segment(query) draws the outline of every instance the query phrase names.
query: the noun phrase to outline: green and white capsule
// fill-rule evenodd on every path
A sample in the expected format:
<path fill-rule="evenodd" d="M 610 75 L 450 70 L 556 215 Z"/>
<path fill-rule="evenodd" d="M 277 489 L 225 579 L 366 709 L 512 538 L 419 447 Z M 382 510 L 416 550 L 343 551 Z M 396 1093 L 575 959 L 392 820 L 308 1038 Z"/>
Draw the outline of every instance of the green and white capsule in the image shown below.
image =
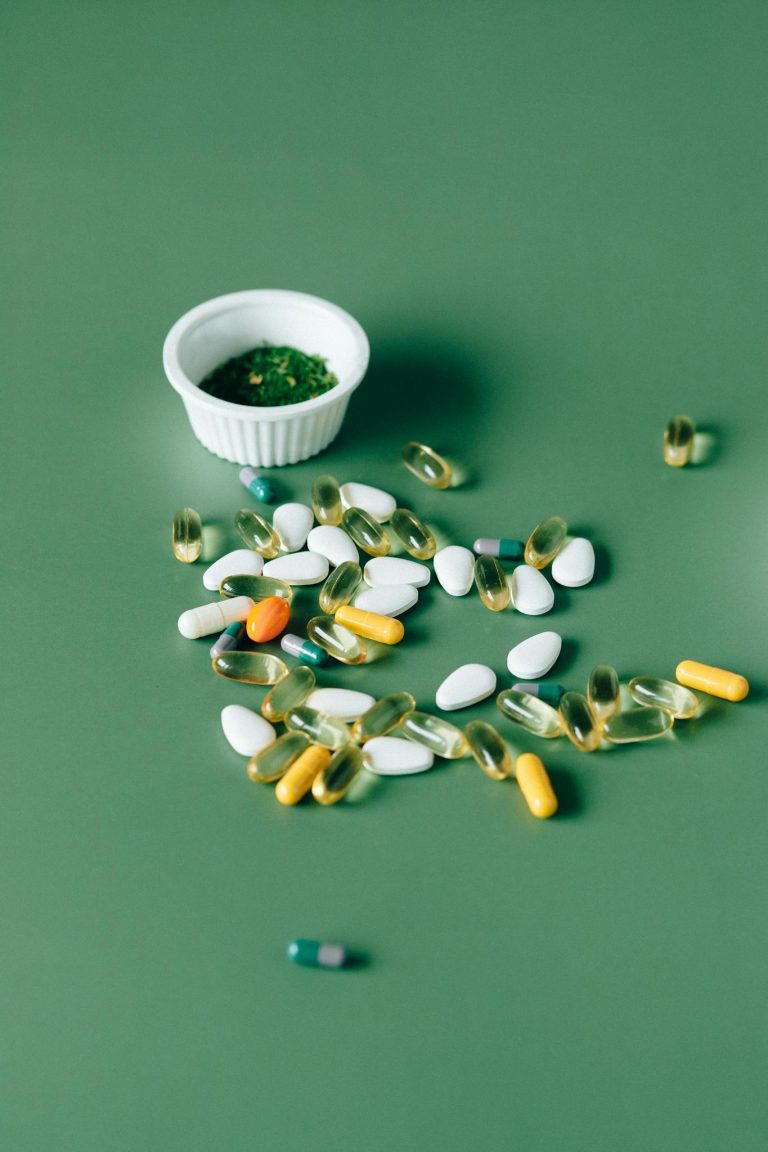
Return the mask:
<path fill-rule="evenodd" d="M 556 709 L 565 691 L 564 686 L 550 682 L 517 682 L 512 685 L 512 689 L 538 698 Z"/>
<path fill-rule="evenodd" d="M 225 678 L 247 683 L 262 685 L 273 685 L 288 673 L 287 667 L 281 659 L 268 653 L 257 651 L 230 650 L 221 653 L 212 660 L 212 669 L 219 675 Z"/>
<path fill-rule="evenodd" d="M 192 563 L 198 559 L 202 552 L 202 523 L 199 515 L 193 508 L 185 507 L 178 511 L 175 515 L 172 522 L 172 549 L 175 557 L 182 563 Z"/>
<path fill-rule="evenodd" d="M 361 638 L 336 622 L 332 616 L 323 615 L 312 618 L 307 625 L 307 631 L 310 641 L 317 645 L 333 658 L 345 664 L 353 665 L 363 663 L 367 657 L 367 648 Z"/>
<path fill-rule="evenodd" d="M 289 959 L 296 964 L 315 968 L 334 969 L 341 969 L 353 963 L 351 955 L 341 945 L 301 938 L 297 938 L 289 944 L 287 952 Z"/>
<path fill-rule="evenodd" d="M 602 733 L 609 742 L 617 744 L 640 742 L 660 737 L 672 728 L 674 721 L 672 715 L 667 711 L 657 707 L 646 706 L 619 713 L 608 719 Z"/>
<path fill-rule="evenodd" d="M 355 722 L 352 729 L 352 738 L 361 743 L 378 736 L 385 735 L 397 727 L 404 718 L 415 709 L 416 699 L 408 692 L 399 692 L 386 695 L 381 698 L 362 714 Z"/>
<path fill-rule="evenodd" d="M 514 774 L 514 767 L 505 741 L 493 726 L 483 721 L 473 721 L 465 726 L 465 733 L 471 753 L 479 767 L 493 780 L 502 780 Z"/>
<path fill-rule="evenodd" d="M 544 738 L 554 738 L 563 734 L 563 720 L 559 712 L 543 701 L 529 694 L 511 689 L 504 689 L 496 698 L 496 705 L 502 713 L 527 731 Z"/>
<path fill-rule="evenodd" d="M 695 694 L 681 685 L 656 677 L 642 676 L 633 678 L 628 685 L 629 694 L 636 703 L 645 707 L 658 707 L 668 712 L 676 719 L 689 719 L 695 715 L 699 707 L 699 701 Z"/>
<path fill-rule="evenodd" d="M 388 554 L 391 548 L 391 541 L 385 529 L 364 510 L 354 506 L 346 509 L 343 514 L 341 524 L 356 545 L 371 556 L 384 556 Z"/>
<path fill-rule="evenodd" d="M 506 576 L 499 562 L 495 557 L 488 555 L 480 555 L 476 560 L 474 573 L 475 583 L 482 602 L 490 610 L 496 612 L 503 610 L 509 605 L 511 596 Z"/>
<path fill-rule="evenodd" d="M 401 450 L 403 462 L 410 472 L 424 483 L 433 488 L 440 490 L 446 489 L 451 485 L 453 477 L 451 468 L 447 461 L 431 448 L 418 442 L 413 441 L 407 443 Z"/>
<path fill-rule="evenodd" d="M 541 569 L 547 566 L 555 557 L 565 542 L 567 534 L 567 524 L 562 518 L 554 516 L 548 518 L 535 527 L 525 546 L 524 555 L 525 562 L 534 568 Z"/>
<path fill-rule="evenodd" d="M 319 601 L 321 610 L 329 615 L 333 615 L 338 608 L 350 603 L 362 578 L 362 570 L 359 564 L 353 561 L 344 561 L 331 571 L 320 592 Z"/>
<path fill-rule="evenodd" d="M 589 677 L 587 693 L 587 700 L 592 714 L 600 727 L 608 718 L 618 712 L 620 708 L 620 686 L 617 672 L 611 665 L 595 665 Z"/>
<path fill-rule="evenodd" d="M 584 752 L 592 752 L 599 746 L 601 737 L 600 728 L 589 706 L 587 699 L 580 693 L 568 691 L 563 696 L 560 702 L 559 709 L 564 725 L 566 734 L 575 747 Z"/>
<path fill-rule="evenodd" d="M 275 492 L 273 487 L 269 480 L 262 476 L 258 475 L 252 467 L 248 466 L 241 468 L 239 476 L 240 481 L 249 492 L 258 500 L 263 503 L 273 503 L 275 499 Z"/>
<path fill-rule="evenodd" d="M 281 637 L 280 646 L 283 651 L 304 663 L 315 667 L 325 666 L 328 662 L 328 655 L 323 649 L 309 640 L 293 634 L 286 633 Z"/>
<path fill-rule="evenodd" d="M 291 709 L 284 717 L 284 723 L 288 729 L 302 732 L 314 744 L 334 750 L 342 747 L 350 742 L 350 730 L 344 722 L 305 705 L 300 705 Z"/>
<path fill-rule="evenodd" d="M 262 715 L 267 719 L 274 722 L 283 720 L 286 714 L 303 703 L 314 689 L 316 682 L 314 673 L 310 668 L 302 666 L 293 669 L 284 677 L 275 684 L 263 699 L 261 707 Z"/>
<path fill-rule="evenodd" d="M 325 474 L 314 479 L 311 491 L 311 503 L 316 519 L 320 525 L 338 526 L 341 522 L 343 512 L 339 484 L 333 476 Z"/>
<path fill-rule="evenodd" d="M 334 804 L 341 800 L 361 771 L 364 765 L 362 751 L 355 745 L 349 744 L 337 750 L 327 765 L 313 781 L 312 792 L 314 799 L 319 803 L 325 805 Z"/>
<path fill-rule="evenodd" d="M 459 728 L 440 717 L 420 711 L 413 711 L 404 716 L 400 725 L 400 730 L 409 740 L 422 745 L 431 750 L 433 754 L 446 759 L 459 759 L 465 757 L 470 753 L 465 735 Z"/>
<path fill-rule="evenodd" d="M 261 516 L 251 509 L 240 509 L 235 517 L 235 526 L 243 542 L 250 548 L 269 560 L 277 556 L 281 548 L 280 537 L 270 524 Z"/>
<path fill-rule="evenodd" d="M 523 559 L 525 542 L 521 540 L 509 538 L 479 538 L 474 541 L 473 550 L 476 555 L 489 555 L 505 561 L 519 561 Z"/>
<path fill-rule="evenodd" d="M 245 631 L 245 623 L 242 621 L 236 621 L 228 626 L 221 634 L 210 650 L 210 656 L 212 660 L 225 651 L 235 648 L 243 636 Z"/>
<path fill-rule="evenodd" d="M 257 601 L 277 596 L 286 600 L 291 604 L 293 597 L 293 589 L 286 581 L 268 576 L 244 574 L 237 574 L 225 578 L 219 586 L 219 594 L 227 598 L 249 596 L 252 600 Z"/>
<path fill-rule="evenodd" d="M 435 537 L 428 527 L 410 509 L 396 508 L 391 516 L 391 525 L 394 532 L 408 553 L 418 559 L 423 560 L 431 559 L 435 554 L 437 547 Z"/>
<path fill-rule="evenodd" d="M 302 733 L 294 731 L 284 734 L 249 760 L 247 767 L 247 775 L 253 782 L 270 783 L 279 780 L 288 770 L 293 763 L 309 746 L 309 739 Z"/>

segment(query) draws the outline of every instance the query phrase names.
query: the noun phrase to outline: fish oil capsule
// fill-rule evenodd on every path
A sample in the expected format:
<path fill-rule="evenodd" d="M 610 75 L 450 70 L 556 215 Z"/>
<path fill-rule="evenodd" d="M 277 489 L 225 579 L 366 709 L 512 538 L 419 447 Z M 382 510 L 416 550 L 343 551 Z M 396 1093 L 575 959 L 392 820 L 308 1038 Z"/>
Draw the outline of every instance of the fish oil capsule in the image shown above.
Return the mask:
<path fill-rule="evenodd" d="M 352 963 L 352 958 L 341 945 L 300 938 L 290 942 L 288 949 L 288 956 L 291 961 L 299 965 L 317 968 L 338 969 L 348 966 Z"/>
<path fill-rule="evenodd" d="M 600 728 L 593 715 L 586 698 L 580 693 L 570 691 L 565 693 L 560 701 L 559 710 L 563 720 L 566 734 L 577 749 L 586 752 L 592 752 L 598 747 L 601 739 Z"/>
<path fill-rule="evenodd" d="M 242 509 L 235 515 L 235 526 L 243 542 L 250 548 L 269 560 L 278 555 L 281 545 L 280 537 L 270 524 L 262 516 L 250 509 Z"/>
<path fill-rule="evenodd" d="M 350 744 L 339 749 L 312 783 L 312 794 L 316 801 L 324 805 L 334 804 L 340 800 L 363 768 L 363 754 L 357 746 Z"/>
<path fill-rule="evenodd" d="M 391 645 L 399 643 L 404 635 L 404 625 L 400 619 L 362 610 L 350 605 L 344 605 L 335 612 L 335 621 L 355 634 L 384 644 Z"/>
<path fill-rule="evenodd" d="M 618 675 L 612 666 L 606 664 L 595 666 L 590 674 L 587 691 L 587 699 L 591 713 L 600 727 L 612 715 L 618 712 L 620 708 L 620 687 Z"/>
<path fill-rule="evenodd" d="M 480 555 L 475 562 L 475 581 L 478 592 L 484 605 L 492 611 L 500 611 L 508 606 L 511 598 L 510 589 L 504 572 L 499 562 L 495 557 L 488 555 Z"/>
<path fill-rule="evenodd" d="M 607 720 L 602 733 L 609 742 L 619 744 L 646 741 L 663 735 L 673 727 L 674 719 L 669 712 L 660 708 L 647 706 L 634 709 L 616 714 Z"/>
<path fill-rule="evenodd" d="M 379 522 L 373 519 L 368 513 L 361 509 L 353 506 L 346 509 L 343 514 L 341 524 L 356 545 L 371 556 L 385 556 L 391 550 L 391 540 Z"/>
<path fill-rule="evenodd" d="M 525 542 L 521 540 L 508 538 L 479 538 L 474 541 L 473 550 L 476 555 L 490 555 L 500 560 L 517 561 L 524 559 Z"/>
<path fill-rule="evenodd" d="M 290 607 L 287 601 L 281 597 L 270 597 L 255 604 L 248 614 L 246 625 L 247 634 L 254 643 L 264 643 L 275 638 L 286 628 L 290 615 Z"/>
<path fill-rule="evenodd" d="M 525 562 L 535 568 L 541 569 L 547 566 L 555 557 L 565 541 L 567 533 L 567 524 L 561 517 L 553 516 L 540 523 L 532 532 L 525 546 L 524 556 Z"/>
<path fill-rule="evenodd" d="M 178 511 L 175 515 L 172 522 L 172 549 L 176 558 L 183 563 L 191 563 L 197 560 L 202 552 L 202 523 L 199 515 L 194 509 L 186 507 Z"/>
<path fill-rule="evenodd" d="M 564 686 L 549 682 L 516 682 L 511 686 L 515 691 L 524 693 L 538 698 L 556 709 L 565 691 Z"/>
<path fill-rule="evenodd" d="M 258 475 L 252 467 L 246 466 L 241 469 L 239 473 L 239 478 L 244 487 L 258 500 L 263 503 L 273 503 L 275 499 L 275 492 L 273 487 L 269 480 L 262 476 Z"/>
<path fill-rule="evenodd" d="M 329 716 L 304 704 L 295 707 L 288 711 L 284 717 L 284 722 L 287 728 L 304 733 L 312 743 L 333 749 L 337 749 L 350 742 L 350 730 L 344 722 L 334 717 Z"/>
<path fill-rule="evenodd" d="M 314 673 L 310 668 L 302 666 L 293 669 L 276 683 L 266 695 L 262 701 L 261 710 L 263 716 L 273 722 L 282 721 L 286 714 L 303 703 L 314 689 L 316 681 Z"/>
<path fill-rule="evenodd" d="M 328 654 L 316 644 L 309 640 L 296 635 L 286 633 L 281 637 L 280 646 L 283 651 L 305 663 L 317 667 L 322 666 L 328 663 Z"/>
<path fill-rule="evenodd" d="M 342 516 L 342 506 L 339 485 L 335 478 L 330 475 L 321 475 L 314 480 L 311 491 L 311 503 L 316 518 L 319 524 L 324 525 L 338 526 L 341 522 Z"/>
<path fill-rule="evenodd" d="M 277 800 L 282 804 L 290 806 L 297 804 L 310 790 L 315 778 L 326 767 L 332 755 L 328 749 L 311 743 L 294 761 L 276 785 L 275 794 Z"/>
<path fill-rule="evenodd" d="M 496 704 L 502 713 L 529 732 L 544 738 L 554 738 L 563 734 L 563 721 L 559 712 L 543 701 L 531 695 L 511 689 L 506 689 L 497 695 Z"/>
<path fill-rule="evenodd" d="M 447 759 L 459 759 L 469 755 L 469 748 L 465 735 L 459 728 L 442 718 L 420 711 L 413 711 L 404 716 L 400 725 L 400 731 L 411 741 L 421 744 L 432 751 L 434 755 Z"/>
<path fill-rule="evenodd" d="M 221 581 L 219 588 L 220 595 L 228 598 L 246 595 L 256 602 L 269 598 L 279 596 L 290 604 L 293 598 L 293 589 L 288 583 L 282 580 L 268 576 L 243 574 L 236 574 L 228 577 Z"/>
<path fill-rule="evenodd" d="M 213 670 L 223 677 L 242 682 L 263 685 L 272 685 L 288 673 L 287 667 L 281 659 L 268 653 L 238 650 L 230 650 L 219 654 L 212 662 Z"/>
<path fill-rule="evenodd" d="M 493 780 L 501 780 L 513 775 L 513 765 L 506 743 L 494 727 L 483 721 L 473 721 L 465 726 L 465 735 L 472 755 L 479 767 Z"/>
<path fill-rule="evenodd" d="M 678 664 L 675 674 L 678 682 L 690 688 L 733 702 L 741 701 L 749 694 L 749 683 L 745 677 L 729 671 L 690 660 L 685 660 Z"/>
<path fill-rule="evenodd" d="M 695 715 L 699 707 L 699 699 L 690 691 L 681 685 L 656 677 L 641 676 L 631 679 L 628 686 L 629 694 L 635 702 L 643 706 L 661 708 L 671 714 L 676 719 L 689 719 Z"/>
<path fill-rule="evenodd" d="M 321 611 L 333 616 L 337 609 L 346 604 L 351 600 L 362 578 L 362 570 L 359 564 L 353 561 L 345 561 L 331 571 L 320 592 L 319 601 Z"/>
<path fill-rule="evenodd" d="M 259 752 L 250 759 L 247 766 L 247 773 L 250 779 L 255 782 L 269 783 L 280 779 L 294 762 L 309 746 L 309 739 L 301 732 L 288 732 L 279 737 L 276 741 Z"/>
<path fill-rule="evenodd" d="M 433 557 L 437 549 L 435 537 L 430 530 L 411 510 L 403 508 L 396 508 L 392 515 L 391 520 L 392 529 L 409 554 L 420 560 L 427 560 Z"/>
<path fill-rule="evenodd" d="M 414 697 L 409 692 L 396 692 L 382 697 L 357 719 L 352 728 L 352 739 L 362 743 L 372 738 L 385 735 L 398 726 L 405 716 L 414 711 L 416 702 Z"/>
<path fill-rule="evenodd" d="M 535 754 L 525 754 L 518 757 L 515 762 L 515 774 L 518 784 L 531 813 L 538 818 L 543 819 L 550 817 L 557 811 L 557 800 L 543 762 Z"/>
<path fill-rule="evenodd" d="M 666 464 L 673 467 L 680 467 L 689 463 L 691 459 L 694 445 L 695 428 L 691 419 L 683 414 L 672 418 L 665 429 L 663 440 L 663 459 Z"/>
<path fill-rule="evenodd" d="M 410 472 L 424 483 L 433 488 L 440 490 L 448 488 L 452 482 L 452 469 L 445 459 L 428 446 L 411 440 L 402 448 L 401 453 L 403 462 Z"/>
<path fill-rule="evenodd" d="M 245 632 L 245 624 L 241 621 L 236 621 L 228 626 L 222 633 L 210 649 L 210 656 L 212 660 L 221 653 L 230 649 L 235 648 Z"/>
<path fill-rule="evenodd" d="M 363 663 L 367 656 L 367 649 L 362 640 L 348 629 L 337 623 L 333 617 L 326 615 L 313 617 L 308 623 L 307 630 L 310 641 L 317 645 L 333 658 L 343 663 L 353 665 Z"/>

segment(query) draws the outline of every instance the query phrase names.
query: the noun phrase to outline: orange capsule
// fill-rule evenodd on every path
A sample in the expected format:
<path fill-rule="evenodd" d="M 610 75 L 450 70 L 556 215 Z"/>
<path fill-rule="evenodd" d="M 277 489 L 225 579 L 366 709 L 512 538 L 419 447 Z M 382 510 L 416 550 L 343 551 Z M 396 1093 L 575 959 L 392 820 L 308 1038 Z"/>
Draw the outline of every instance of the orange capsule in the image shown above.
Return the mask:
<path fill-rule="evenodd" d="M 253 642 L 262 643 L 275 638 L 286 628 L 290 615 L 290 605 L 286 599 L 274 595 L 256 603 L 247 617 L 246 626 L 247 635 Z"/>

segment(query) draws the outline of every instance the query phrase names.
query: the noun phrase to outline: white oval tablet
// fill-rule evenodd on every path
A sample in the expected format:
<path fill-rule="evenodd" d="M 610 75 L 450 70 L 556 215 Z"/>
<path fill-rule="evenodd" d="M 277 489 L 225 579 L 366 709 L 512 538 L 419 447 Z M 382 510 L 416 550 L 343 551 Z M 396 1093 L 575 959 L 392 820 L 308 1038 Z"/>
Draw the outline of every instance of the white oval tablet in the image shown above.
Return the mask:
<path fill-rule="evenodd" d="M 466 595 L 472 587 L 474 580 L 474 567 L 475 557 L 469 549 L 461 546 L 451 545 L 437 551 L 433 559 L 435 574 L 442 588 L 450 595 L 458 597 Z"/>
<path fill-rule="evenodd" d="M 307 551 L 303 551 L 280 556 L 267 562 L 262 570 L 264 575 L 283 580 L 293 585 L 308 585 L 318 583 L 325 580 L 328 574 L 329 566 L 327 558 L 318 553 Z"/>
<path fill-rule="evenodd" d="M 373 737 L 362 745 L 365 766 L 369 771 L 381 775 L 403 775 L 421 773 L 432 767 L 434 756 L 430 749 L 407 740 L 389 736 Z"/>
<path fill-rule="evenodd" d="M 496 674 L 489 666 L 470 662 L 455 669 L 441 684 L 437 690 L 435 698 L 436 704 L 441 710 L 457 710 L 474 704 L 490 696 L 496 689 Z"/>
<path fill-rule="evenodd" d="M 273 515 L 272 526 L 278 534 L 286 551 L 293 553 L 303 548 L 314 520 L 313 511 L 307 506 L 301 503 L 292 502 L 283 504 L 276 508 Z"/>
<path fill-rule="evenodd" d="M 321 525 L 313 528 L 308 534 L 307 543 L 308 549 L 326 557 L 331 565 L 335 567 L 346 561 L 359 562 L 359 553 L 354 543 L 344 530 L 337 526 Z"/>
<path fill-rule="evenodd" d="M 344 507 L 359 507 L 366 511 L 375 519 L 380 522 L 389 521 L 396 506 L 395 498 L 385 491 L 362 483 L 348 482 L 341 485 L 340 494 Z"/>
<path fill-rule="evenodd" d="M 182 613 L 177 622 L 178 629 L 182 636 L 189 639 L 196 639 L 224 629 L 230 624 L 246 620 L 255 603 L 251 597 L 240 596 L 205 604 Z"/>
<path fill-rule="evenodd" d="M 217 592 L 222 581 L 231 576 L 244 574 L 249 575 L 261 575 L 264 562 L 262 556 L 250 549 L 237 549 L 223 556 L 212 564 L 203 574 L 203 584 L 209 590 Z"/>
<path fill-rule="evenodd" d="M 332 688 L 325 688 L 314 689 L 305 702 L 309 706 L 327 715 L 346 721 L 351 721 L 357 719 L 375 703 L 375 698 L 369 694 L 355 690 Z"/>
<path fill-rule="evenodd" d="M 593 547 L 590 541 L 585 538 L 575 537 L 568 541 L 555 558 L 551 570 L 553 579 L 563 586 L 572 588 L 584 586 L 592 580 L 595 567 L 595 556 Z"/>
<path fill-rule="evenodd" d="M 554 592 L 546 577 L 538 570 L 526 564 L 521 564 L 514 569 L 511 579 L 511 595 L 513 605 L 517 611 L 529 615 L 536 615 L 543 614 L 551 610 L 554 604 Z"/>
<path fill-rule="evenodd" d="M 391 617 L 397 617 L 417 603 L 419 594 L 417 588 L 412 585 L 391 585 L 372 588 L 368 588 L 356 596 L 354 606 L 360 609 Z"/>
<path fill-rule="evenodd" d="M 545 675 L 552 667 L 560 654 L 562 643 L 560 635 L 553 631 L 545 631 L 530 637 L 511 649 L 507 658 L 507 666 L 511 674 L 517 679 L 526 680 L 535 680 Z"/>
<path fill-rule="evenodd" d="M 222 729 L 227 740 L 234 750 L 243 756 L 252 757 L 276 741 L 276 732 L 273 726 L 259 714 L 248 708 L 240 705 L 228 705 L 223 708 L 221 714 Z"/>
<path fill-rule="evenodd" d="M 385 556 L 375 557 L 366 564 L 363 572 L 365 581 L 372 587 L 408 584 L 418 587 L 426 586 L 430 582 L 431 576 L 431 570 L 424 565 L 411 560 Z"/>

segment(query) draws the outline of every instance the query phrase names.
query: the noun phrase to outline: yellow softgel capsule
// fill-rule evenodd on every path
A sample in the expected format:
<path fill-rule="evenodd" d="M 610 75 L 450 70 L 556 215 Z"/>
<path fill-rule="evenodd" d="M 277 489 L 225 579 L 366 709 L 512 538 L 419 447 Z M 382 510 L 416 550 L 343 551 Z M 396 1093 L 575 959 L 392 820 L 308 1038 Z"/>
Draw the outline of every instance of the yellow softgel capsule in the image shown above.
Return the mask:
<path fill-rule="evenodd" d="M 274 742 L 251 758 L 247 765 L 247 774 L 252 781 L 267 783 L 273 782 L 281 778 L 299 755 L 309 747 L 309 739 L 301 732 L 289 732 L 282 735 Z"/>
<path fill-rule="evenodd" d="M 474 573 L 475 583 L 480 597 L 484 605 L 489 609 L 496 612 L 505 609 L 510 601 L 510 589 L 503 568 L 496 557 L 485 554 L 478 557 L 475 562 Z"/>
<path fill-rule="evenodd" d="M 603 724 L 609 717 L 619 711 L 620 705 L 620 685 L 618 676 L 615 669 L 611 665 L 603 664 L 594 667 L 588 680 L 587 700 L 593 716 L 599 725 Z"/>
<path fill-rule="evenodd" d="M 407 738 L 428 748 L 437 756 L 447 759 L 459 759 L 468 755 L 469 751 L 468 743 L 464 734 L 459 728 L 440 717 L 420 711 L 413 711 L 404 716 L 400 725 L 400 730 Z"/>
<path fill-rule="evenodd" d="M 382 526 L 361 508 L 349 507 L 343 513 L 341 525 L 357 546 L 367 553 L 373 556 L 383 556 L 388 554 L 391 548 L 391 540 Z"/>
<path fill-rule="evenodd" d="M 542 700 L 529 694 L 510 688 L 499 693 L 496 700 L 497 707 L 505 716 L 533 734 L 545 738 L 554 738 L 562 735 L 564 726 L 560 713 Z"/>
<path fill-rule="evenodd" d="M 351 600 L 362 578 L 362 570 L 359 564 L 353 561 L 344 561 L 331 571 L 319 594 L 319 604 L 322 611 L 331 615 L 339 608 Z"/>
<path fill-rule="evenodd" d="M 241 574 L 230 576 L 221 581 L 219 588 L 220 595 L 229 598 L 245 595 L 256 601 L 278 596 L 291 603 L 293 598 L 293 589 L 288 583 L 277 578 L 247 574 Z"/>
<path fill-rule="evenodd" d="M 353 665 L 363 663 L 367 656 L 367 649 L 362 640 L 348 629 L 337 623 L 333 617 L 326 615 L 311 618 L 307 625 L 308 638 L 335 659 L 343 663 Z"/>
<path fill-rule="evenodd" d="M 628 686 L 629 694 L 636 703 L 646 707 L 659 707 L 668 712 L 676 719 L 688 719 L 695 715 L 699 707 L 699 700 L 693 693 L 683 686 L 657 677 L 642 676 L 631 679 Z"/>
<path fill-rule="evenodd" d="M 240 509 L 235 516 L 235 526 L 242 540 L 247 546 L 267 559 L 275 558 L 280 551 L 281 543 L 280 538 L 277 533 L 267 521 L 252 509 Z"/>
<path fill-rule="evenodd" d="M 564 694 L 560 701 L 559 710 L 562 717 L 566 734 L 577 749 L 586 752 L 592 752 L 598 747 L 601 739 L 600 729 L 590 708 L 587 699 L 580 693 L 569 691 Z"/>
<path fill-rule="evenodd" d="M 172 549 L 176 558 L 183 563 L 191 563 L 197 560 L 202 552 L 202 523 L 199 514 L 192 508 L 186 507 L 179 510 L 175 515 L 172 522 Z"/>
<path fill-rule="evenodd" d="M 675 674 L 678 682 L 690 688 L 733 702 L 743 700 L 749 693 L 749 683 L 746 678 L 738 674 L 716 667 L 689 660 L 685 660 L 678 664 Z"/>
<path fill-rule="evenodd" d="M 372 738 L 385 735 L 397 727 L 406 716 L 414 711 L 416 702 L 414 697 L 409 692 L 399 692 L 386 695 L 377 701 L 357 719 L 352 728 L 352 739 L 362 743 Z"/>
<path fill-rule="evenodd" d="M 431 559 L 435 554 L 437 547 L 435 537 L 428 527 L 410 509 L 396 508 L 393 513 L 391 519 L 392 529 L 408 553 L 418 559 L 423 560 Z"/>
<path fill-rule="evenodd" d="M 663 459 L 666 464 L 673 467 L 680 467 L 689 463 L 691 459 L 694 445 L 695 429 L 693 422 L 688 416 L 678 415 L 671 419 L 665 429 L 663 440 Z"/>
<path fill-rule="evenodd" d="M 341 522 L 342 516 L 342 506 L 339 485 L 333 476 L 325 474 L 318 477 L 314 480 L 311 490 L 311 503 L 316 518 L 319 524 L 324 525 L 338 526 Z"/>
<path fill-rule="evenodd" d="M 276 798 L 281 804 L 289 806 L 297 804 L 310 790 L 316 777 L 327 765 L 331 758 L 331 754 L 328 748 L 310 744 L 289 767 L 287 771 L 278 781 L 275 791 Z"/>
<path fill-rule="evenodd" d="M 431 448 L 419 442 L 412 441 L 405 444 L 401 451 L 402 460 L 409 471 L 424 483 L 433 488 L 440 490 L 448 488 L 452 482 L 452 470 L 447 461 Z"/>
<path fill-rule="evenodd" d="M 288 673 L 287 665 L 279 658 L 264 652 L 237 650 L 230 649 L 219 654 L 212 661 L 212 669 L 222 677 L 242 682 L 263 685 L 273 685 Z"/>
<path fill-rule="evenodd" d="M 312 742 L 335 750 L 350 742 L 350 730 L 344 722 L 306 705 L 299 705 L 290 710 L 284 717 L 284 723 L 288 729 L 304 733 Z"/>
<path fill-rule="evenodd" d="M 527 753 L 518 757 L 515 762 L 515 774 L 518 784 L 531 813 L 539 819 L 550 818 L 557 810 L 557 799 L 544 764 L 539 757 L 534 754 Z"/>
<path fill-rule="evenodd" d="M 525 546 L 524 555 L 525 562 L 534 568 L 543 569 L 553 560 L 564 544 L 567 534 L 567 524 L 562 518 L 555 516 L 546 519 L 534 528 Z"/>
<path fill-rule="evenodd" d="M 471 754 L 484 773 L 494 780 L 503 780 L 513 774 L 513 764 L 505 741 L 493 726 L 483 721 L 473 721 L 465 726 L 465 734 Z"/>
<path fill-rule="evenodd" d="M 389 645 L 398 644 L 404 637 L 404 626 L 398 618 L 386 616 L 356 608 L 350 605 L 344 605 L 337 610 L 334 617 L 336 622 L 355 634 L 377 642 Z"/>
<path fill-rule="evenodd" d="M 355 745 L 347 745 L 336 752 L 328 763 L 315 778 L 312 784 L 312 795 L 319 804 L 328 805 L 337 803 L 346 793 L 364 766 L 362 751 Z"/>
<path fill-rule="evenodd" d="M 279 680 L 263 699 L 261 707 L 262 716 L 273 722 L 282 721 L 286 714 L 303 703 L 315 687 L 316 679 L 313 670 L 306 666 L 300 665 L 289 672 L 286 676 Z"/>
<path fill-rule="evenodd" d="M 665 734 L 672 727 L 674 720 L 670 712 L 657 707 L 648 706 L 621 712 L 608 719 L 602 733 L 609 742 L 616 744 L 639 742 L 656 738 Z"/>

